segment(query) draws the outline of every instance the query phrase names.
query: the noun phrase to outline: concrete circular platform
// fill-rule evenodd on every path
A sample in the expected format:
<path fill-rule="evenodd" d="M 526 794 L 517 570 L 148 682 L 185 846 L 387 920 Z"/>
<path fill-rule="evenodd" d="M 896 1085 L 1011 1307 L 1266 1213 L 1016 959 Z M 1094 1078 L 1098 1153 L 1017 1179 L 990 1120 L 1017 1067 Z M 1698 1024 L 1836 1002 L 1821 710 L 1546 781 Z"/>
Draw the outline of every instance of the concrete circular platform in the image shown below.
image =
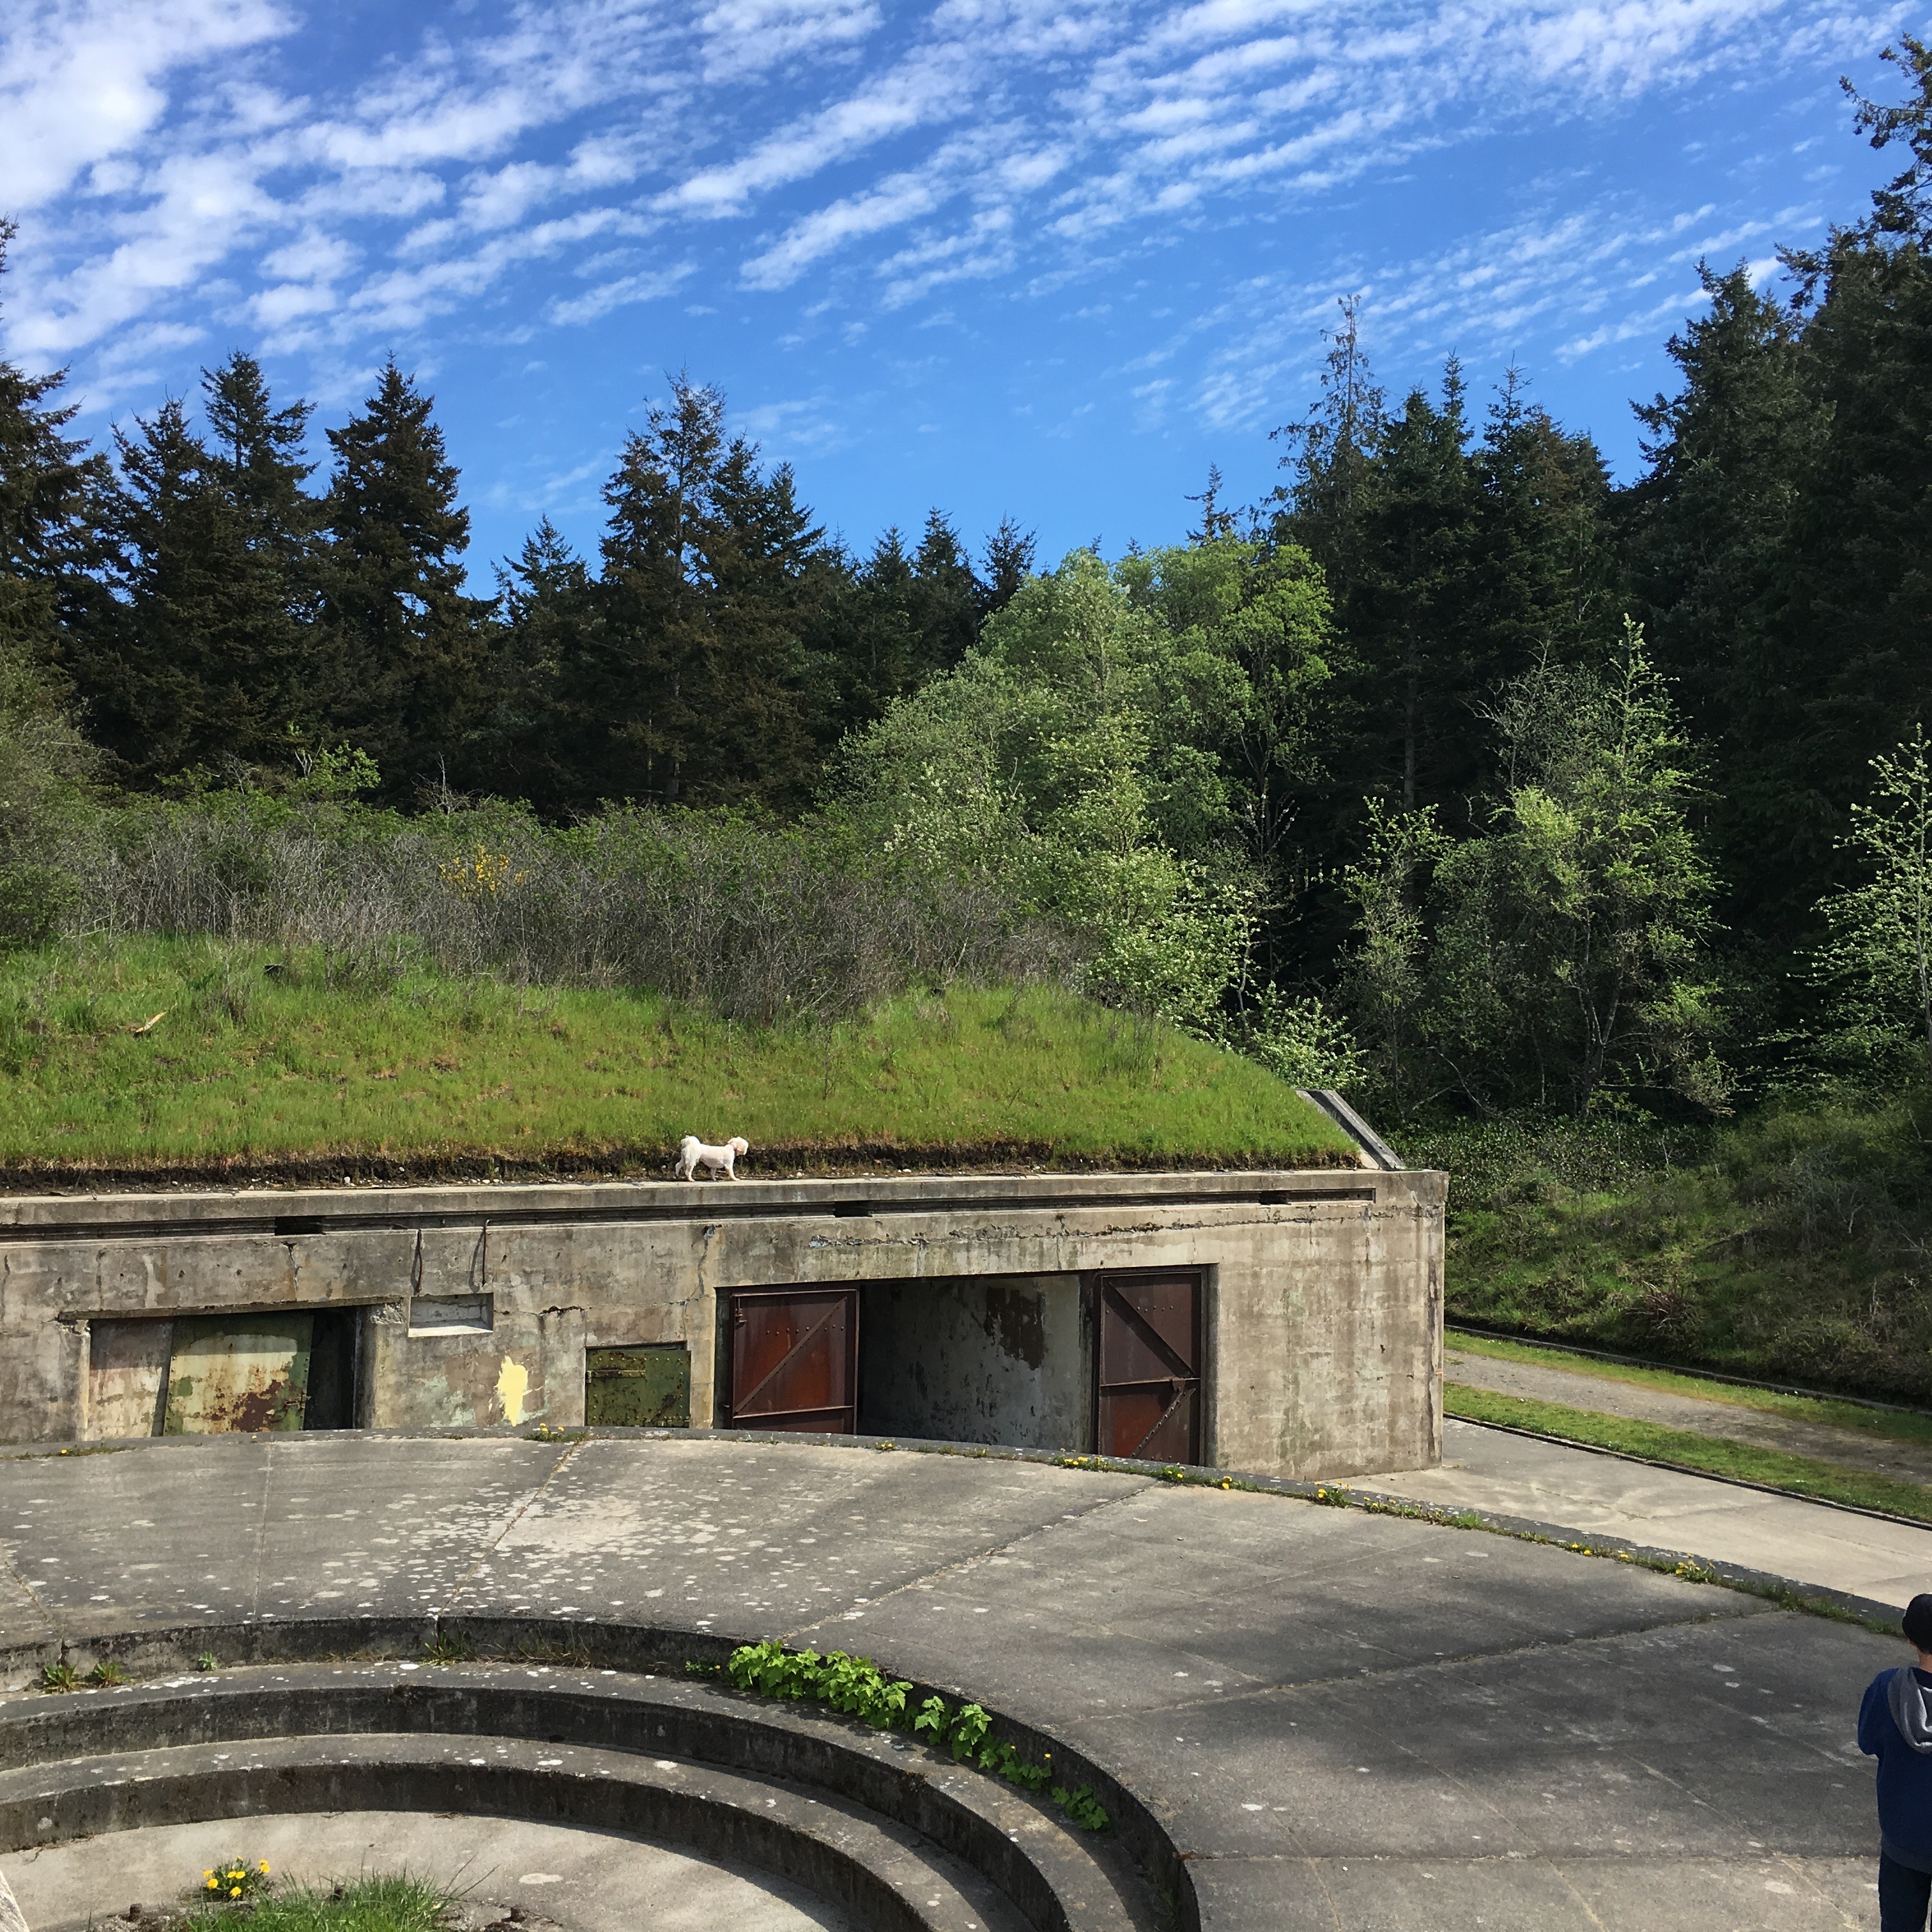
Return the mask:
<path fill-rule="evenodd" d="M 577 1932 L 854 1932 L 849 1919 L 800 1887 L 634 1838 L 528 1821 L 456 1816 L 435 1812 L 348 1812 L 257 1816 L 241 1821 L 156 1826 L 114 1834 L 110 1854 L 96 1838 L 0 1857 L 0 1865 L 33 1932 L 135 1932 L 124 1914 L 135 1904 L 148 1915 L 176 1908 L 214 1860 L 242 1854 L 268 1861 L 278 1882 L 316 1886 L 368 1874 L 406 1873 L 447 1888 L 459 1906 L 464 1928 L 497 1924 L 511 1909 Z"/>
<path fill-rule="evenodd" d="M 1180 1851 L 1199 1922 L 1218 1928 L 1838 1928 L 1876 1924 L 1871 1776 L 1851 1736 L 1858 1694 L 1898 1647 L 1857 1628 L 1778 1610 L 1755 1598 L 1509 1539 L 1290 1500 L 992 1459 L 722 1440 L 313 1436 L 146 1443 L 114 1453 L 0 1461 L 0 1538 L 13 1576 L 0 1640 L 16 1684 L 62 1646 L 77 1663 L 139 1631 L 350 1618 L 406 1640 L 439 1617 L 523 1617 L 861 1648 L 892 1670 L 972 1696 L 1069 1742 L 1138 1796 Z"/>

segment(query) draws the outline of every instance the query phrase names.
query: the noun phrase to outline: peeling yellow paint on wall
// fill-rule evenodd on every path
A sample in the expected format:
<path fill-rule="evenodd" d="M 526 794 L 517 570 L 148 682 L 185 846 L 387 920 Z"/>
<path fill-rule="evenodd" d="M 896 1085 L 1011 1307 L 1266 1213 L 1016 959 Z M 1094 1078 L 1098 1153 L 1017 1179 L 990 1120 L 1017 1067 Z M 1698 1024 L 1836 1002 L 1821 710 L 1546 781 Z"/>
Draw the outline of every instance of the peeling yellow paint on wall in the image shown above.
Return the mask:
<path fill-rule="evenodd" d="M 524 1402 L 529 1384 L 529 1372 L 507 1356 L 502 1360 L 496 1386 L 506 1421 L 514 1426 L 522 1420 Z"/>

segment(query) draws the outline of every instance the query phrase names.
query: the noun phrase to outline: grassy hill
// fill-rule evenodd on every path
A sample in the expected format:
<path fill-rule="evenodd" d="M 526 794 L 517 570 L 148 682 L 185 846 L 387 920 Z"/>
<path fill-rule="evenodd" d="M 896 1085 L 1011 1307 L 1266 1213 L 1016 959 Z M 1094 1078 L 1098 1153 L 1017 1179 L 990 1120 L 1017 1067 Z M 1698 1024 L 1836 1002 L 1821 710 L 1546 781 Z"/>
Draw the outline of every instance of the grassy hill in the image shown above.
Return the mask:
<path fill-rule="evenodd" d="M 1448 1312 L 1455 1318 L 1650 1357 L 1910 1402 L 1932 1400 L 1932 1174 L 1925 1138 L 1932 1092 L 1768 1108 L 1700 1134 L 1624 1126 L 1531 1127 L 1507 1122 L 1395 1136 L 1406 1157 L 1451 1170 L 1446 1285 Z"/>
<path fill-rule="evenodd" d="M 459 982 L 418 974 L 342 984 L 319 957 L 200 940 L 141 940 L 17 952 L 0 958 L 0 1178 L 10 1184 L 210 1176 L 272 1178 L 556 1172 L 666 1172 L 682 1134 L 748 1138 L 752 1175 L 878 1165 L 1301 1166 L 1351 1162 L 1351 1145 L 1328 1119 L 1261 1068 L 1164 1027 L 1101 1008 L 1056 989 L 948 991 L 902 998 L 850 1024 L 755 1031 L 646 994 Z"/>

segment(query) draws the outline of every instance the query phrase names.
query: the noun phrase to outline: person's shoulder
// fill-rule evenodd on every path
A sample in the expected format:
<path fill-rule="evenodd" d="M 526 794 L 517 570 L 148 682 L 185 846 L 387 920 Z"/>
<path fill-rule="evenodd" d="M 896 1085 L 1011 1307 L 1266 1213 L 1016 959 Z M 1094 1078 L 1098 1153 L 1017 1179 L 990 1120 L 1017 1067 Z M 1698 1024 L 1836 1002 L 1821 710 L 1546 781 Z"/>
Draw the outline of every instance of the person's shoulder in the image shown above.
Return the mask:
<path fill-rule="evenodd" d="M 1885 1696 L 1891 1680 L 1895 1673 L 1894 1669 L 1888 1668 L 1879 1671 L 1866 1688 L 1861 1702 L 1868 1702 L 1874 1698 Z"/>

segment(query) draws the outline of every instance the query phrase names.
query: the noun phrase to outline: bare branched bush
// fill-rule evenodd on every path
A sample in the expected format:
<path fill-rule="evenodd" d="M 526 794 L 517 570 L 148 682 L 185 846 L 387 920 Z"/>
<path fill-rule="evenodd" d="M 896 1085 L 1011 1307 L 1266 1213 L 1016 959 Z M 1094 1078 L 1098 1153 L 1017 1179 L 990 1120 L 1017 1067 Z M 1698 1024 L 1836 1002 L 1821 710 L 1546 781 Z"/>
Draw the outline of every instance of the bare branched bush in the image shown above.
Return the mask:
<path fill-rule="evenodd" d="M 456 975 L 491 974 L 519 983 L 634 986 L 706 1004 L 724 1016 L 758 1025 L 839 1018 L 908 987 L 964 981 L 1072 980 L 1079 964 L 1074 943 L 985 884 L 863 850 L 825 826 L 776 829 L 704 814 L 621 810 L 561 832 L 500 810 L 412 820 L 356 812 L 310 814 L 262 809 L 230 799 L 223 805 L 148 809 L 124 819 L 87 884 L 94 923 L 110 932 L 214 934 L 235 940 L 314 950 L 328 980 L 364 980 L 424 965 Z"/>

